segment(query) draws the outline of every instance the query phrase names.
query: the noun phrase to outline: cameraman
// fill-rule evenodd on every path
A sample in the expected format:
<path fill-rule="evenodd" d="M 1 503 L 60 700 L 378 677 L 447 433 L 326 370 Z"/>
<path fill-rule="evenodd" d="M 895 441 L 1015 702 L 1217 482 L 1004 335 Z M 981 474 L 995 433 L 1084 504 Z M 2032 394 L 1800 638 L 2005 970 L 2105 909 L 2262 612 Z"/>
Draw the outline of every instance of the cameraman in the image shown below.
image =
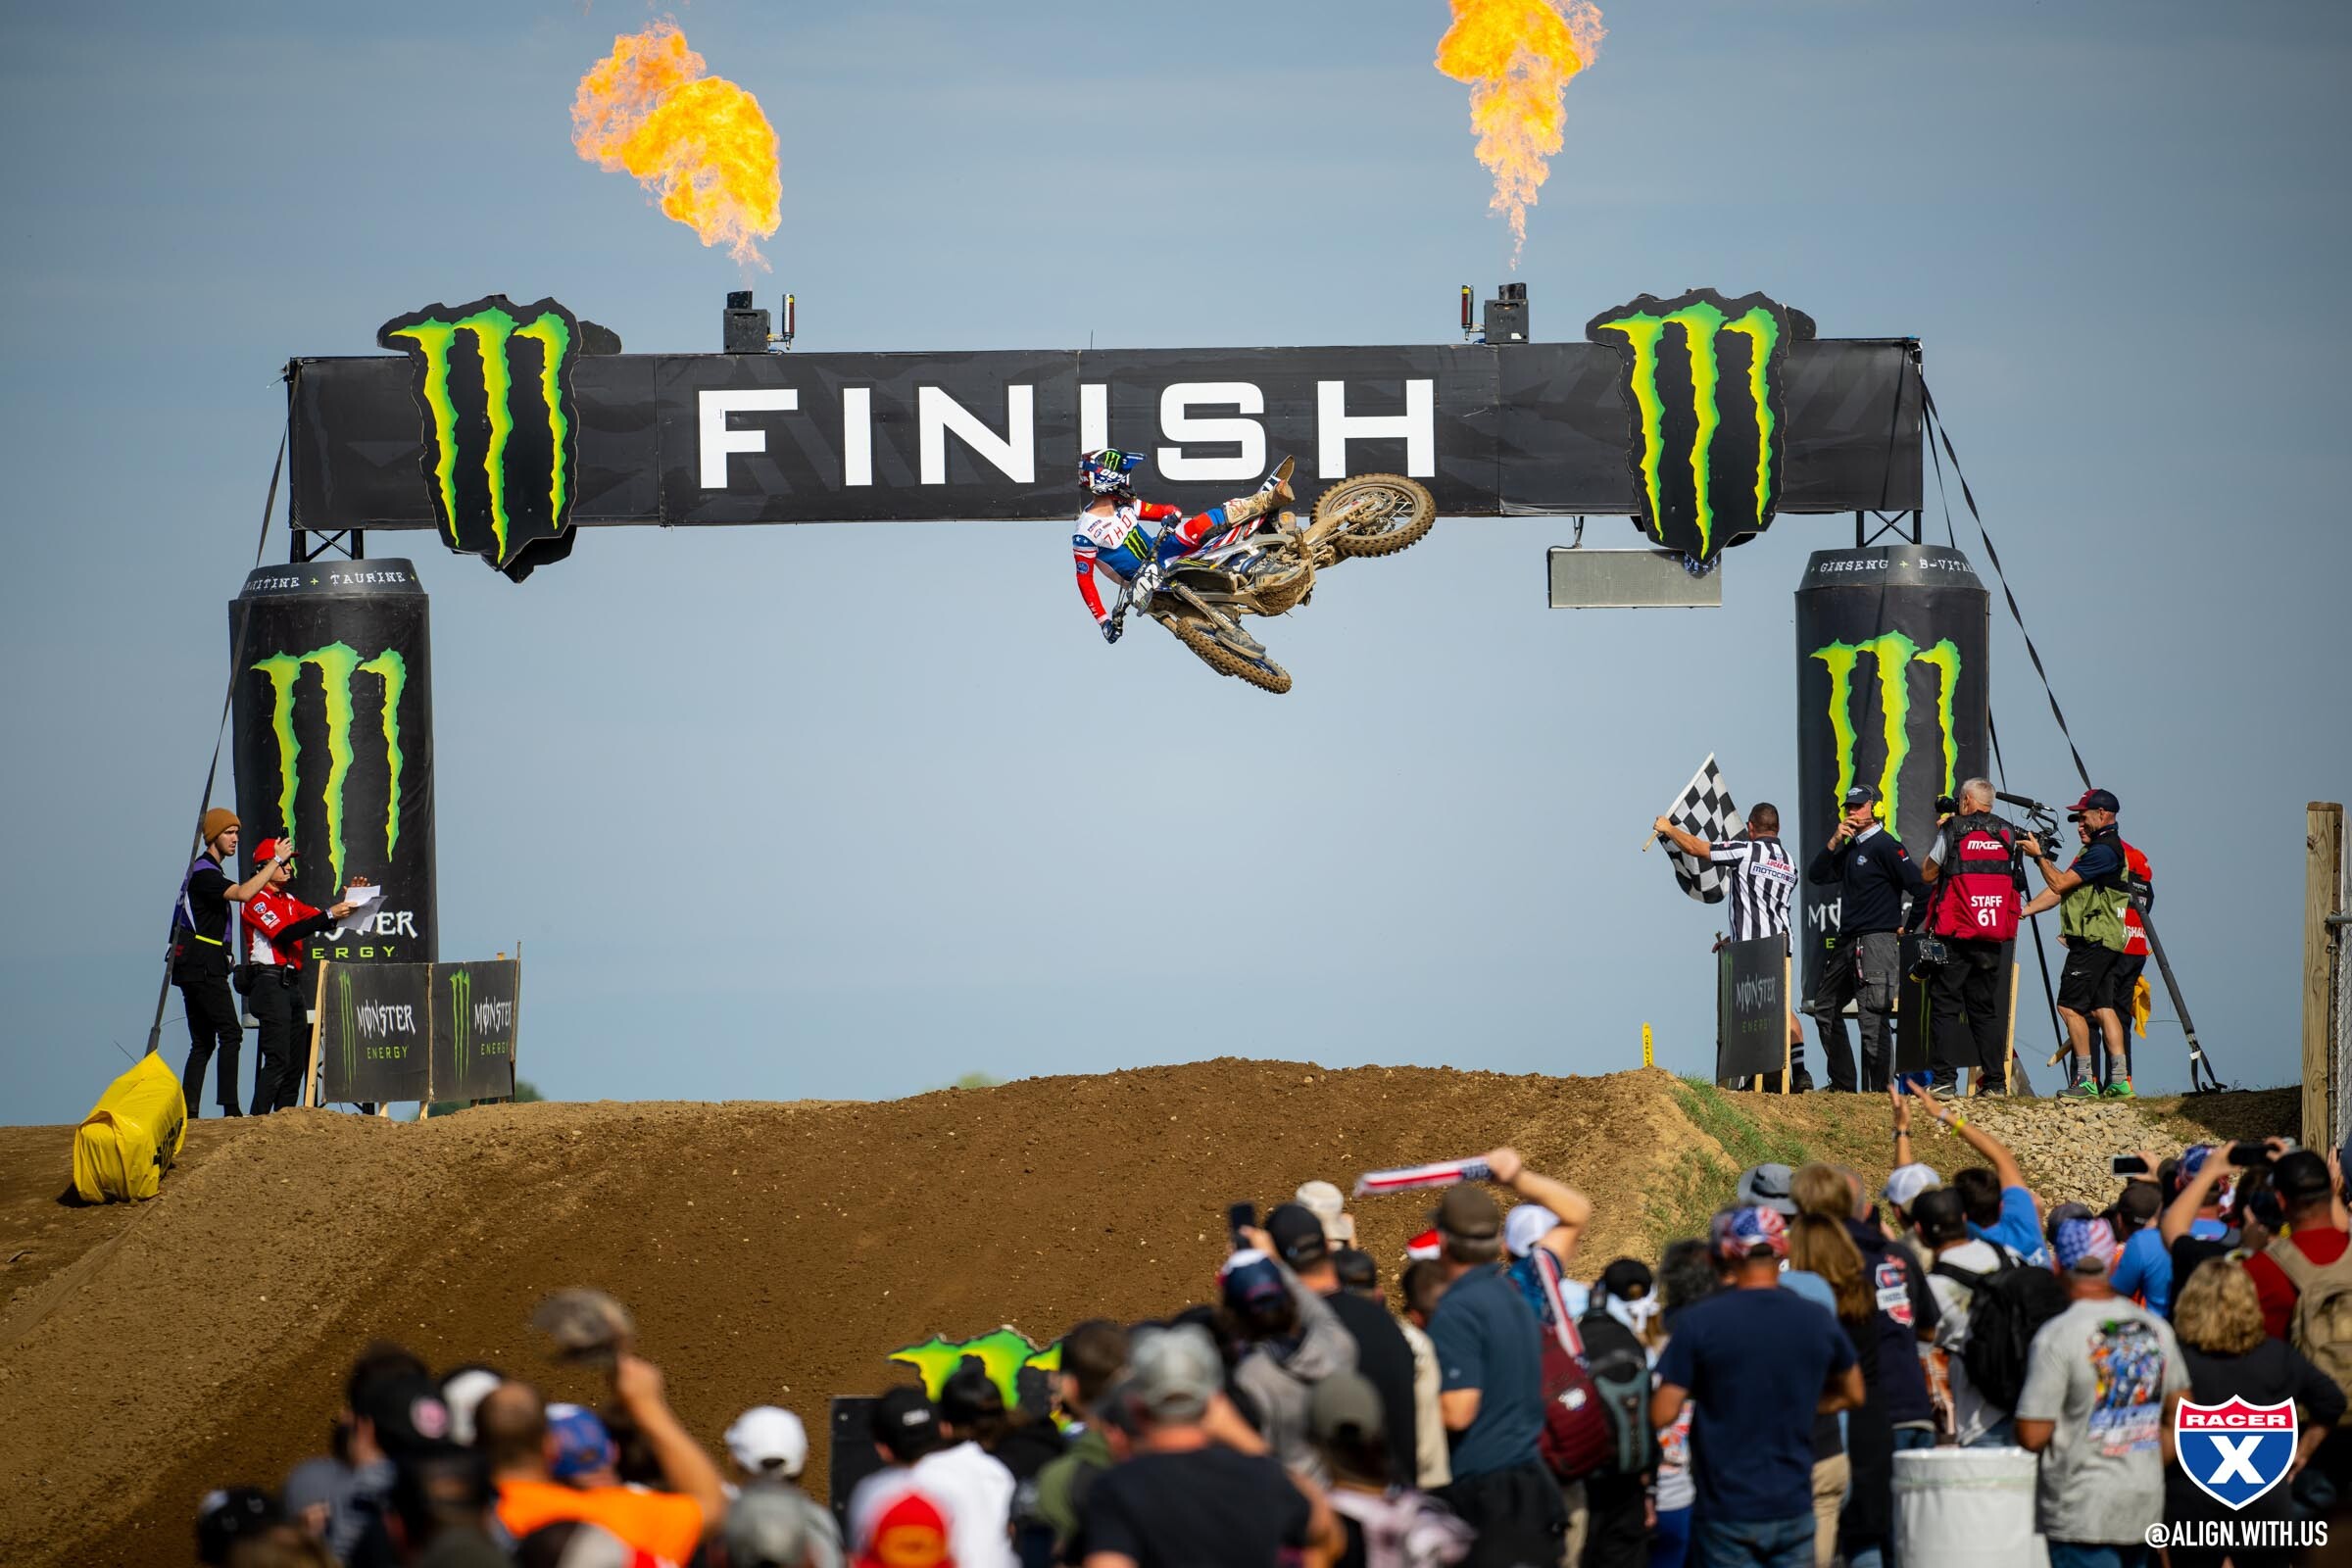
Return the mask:
<path fill-rule="evenodd" d="M 1892 1057 L 1892 1015 L 1899 971 L 1899 932 L 1904 924 L 1904 895 L 1925 896 L 1926 884 L 1901 844 L 1877 822 L 1879 792 L 1869 785 L 1856 785 L 1843 795 L 1842 813 L 1833 838 L 1808 865 L 1807 881 L 1815 885 L 1840 887 L 1839 932 L 1824 963 L 1812 1004 L 1832 1089 L 1852 1093 L 1858 1086 L 1841 1011 L 1853 1000 L 1862 1036 L 1862 1089 L 1874 1092 L 1886 1088 Z"/>
<path fill-rule="evenodd" d="M 2068 950 L 2056 1004 L 2071 1041 L 2070 1092 L 2090 1097 L 2101 1094 L 2090 1061 L 2090 1022 L 2095 1018 L 2102 1032 L 2109 1064 L 2108 1097 L 2132 1098 L 2133 1094 L 2115 986 L 2128 938 L 2125 916 L 2130 901 L 2129 876 L 2117 822 L 2119 803 L 2111 791 L 2088 788 L 2067 815 L 2080 826 L 2083 846 L 2068 867 L 2058 867 L 2035 839 L 2027 836 L 2022 845 L 2040 868 L 2046 887 L 2023 906 L 2027 917 L 2055 906 L 2061 913 L 2061 939 Z"/>
<path fill-rule="evenodd" d="M 1998 980 L 2005 945 L 2014 939 L 2023 902 L 2018 833 L 2013 825 L 1991 814 L 1995 795 L 1989 780 L 1972 777 L 1959 789 L 1956 813 L 1945 821 L 1921 877 L 1934 886 L 1923 929 L 1945 948 L 1929 980 L 1934 1033 L 1934 1065 L 1939 1085 L 1962 1067 L 1973 1068 L 1972 1093 L 1985 1093 L 1988 1080 L 2007 1083 L 2006 1048 L 2002 1035 Z"/>

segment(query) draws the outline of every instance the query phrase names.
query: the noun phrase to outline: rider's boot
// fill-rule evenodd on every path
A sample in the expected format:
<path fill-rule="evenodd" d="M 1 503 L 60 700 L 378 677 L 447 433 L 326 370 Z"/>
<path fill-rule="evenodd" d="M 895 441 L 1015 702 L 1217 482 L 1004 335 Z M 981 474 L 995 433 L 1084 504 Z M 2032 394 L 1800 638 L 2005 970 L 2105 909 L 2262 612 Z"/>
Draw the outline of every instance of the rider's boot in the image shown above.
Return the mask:
<path fill-rule="evenodd" d="M 1279 508 L 1281 504 L 1296 498 L 1289 482 L 1295 467 L 1295 458 L 1286 456 L 1255 493 L 1226 502 L 1223 509 L 1225 522 L 1229 525 L 1251 521 Z"/>

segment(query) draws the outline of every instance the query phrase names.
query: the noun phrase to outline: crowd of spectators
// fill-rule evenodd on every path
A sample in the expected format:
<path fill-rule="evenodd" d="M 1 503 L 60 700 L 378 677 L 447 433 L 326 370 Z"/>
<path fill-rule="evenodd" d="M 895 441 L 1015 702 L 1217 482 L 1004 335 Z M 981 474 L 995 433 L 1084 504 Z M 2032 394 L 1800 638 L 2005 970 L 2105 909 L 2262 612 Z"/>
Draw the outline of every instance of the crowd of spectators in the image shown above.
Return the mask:
<path fill-rule="evenodd" d="M 1704 1235 L 1585 1268 L 1592 1202 L 1499 1148 L 1444 1194 L 1390 1294 L 1330 1184 L 1313 1181 L 1255 1225 L 1238 1225 L 1207 1300 L 1138 1324 L 1090 1319 L 1063 1335 L 1057 1372 L 1007 1393 L 973 1359 L 936 1388 L 894 1387 L 870 1402 L 866 1455 L 835 1453 L 837 1472 L 861 1475 L 838 1515 L 800 1487 L 809 1446 L 800 1417 L 774 1404 L 748 1408 L 724 1431 L 725 1472 L 668 1405 L 662 1373 L 621 1335 L 595 1348 L 608 1396 L 597 1407 L 551 1402 L 514 1371 L 468 1364 L 436 1376 L 404 1348 L 373 1345 L 351 1370 L 333 1453 L 298 1465 L 275 1494 L 242 1487 L 207 1498 L 197 1530 L 202 1560 L 247 1568 L 690 1565 L 717 1568 L 1894 1568 L 1898 1454 L 2008 1448 L 2038 1470 L 2034 1519 L 2056 1568 L 2134 1568 L 2153 1526 L 2198 1520 L 2326 1518 L 2352 1485 L 2352 1441 L 2337 1435 L 2352 1372 L 2352 1260 L 2339 1163 L 2278 1140 L 2150 1157 L 2105 1210 L 2040 1202 L 2009 1149 L 1926 1090 L 1889 1096 L 1896 1165 L 1882 1188 L 1830 1164 L 1752 1166 Z M 2172 1407 L 2232 1399 L 2299 1409 L 2293 1481 L 2231 1512 L 2180 1471 Z M 1981 1161 L 1943 1178 L 1911 1149 L 1915 1113 L 1954 1132 Z M 2203 1568 L 2225 1556 L 2174 1548 L 2173 1568 Z"/>

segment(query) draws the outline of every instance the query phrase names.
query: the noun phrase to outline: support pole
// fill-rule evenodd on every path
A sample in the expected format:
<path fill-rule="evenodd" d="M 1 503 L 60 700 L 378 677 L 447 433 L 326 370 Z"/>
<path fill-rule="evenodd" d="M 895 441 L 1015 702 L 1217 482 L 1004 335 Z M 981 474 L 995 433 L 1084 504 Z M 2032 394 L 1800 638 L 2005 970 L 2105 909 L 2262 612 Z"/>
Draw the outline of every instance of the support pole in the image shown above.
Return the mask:
<path fill-rule="evenodd" d="M 298 1103 L 305 1107 L 316 1107 L 321 1103 L 318 1091 L 318 1079 L 320 1041 L 323 1020 L 326 970 L 331 960 L 321 958 L 318 963 L 318 989 L 314 998 L 306 1069 Z"/>
<path fill-rule="evenodd" d="M 2335 934 L 2328 917 L 2338 913 L 2343 839 L 2343 808 L 2340 804 L 2313 802 L 2307 806 L 2307 868 L 2304 924 L 2301 1141 L 2306 1148 L 2334 1148 L 2334 1065 L 2332 1059 L 2332 952 Z"/>
<path fill-rule="evenodd" d="M 1789 1095 L 1793 1069 L 1794 1043 L 1784 1029 L 1784 1067 L 1780 1079 L 1780 1093 L 1784 1096 Z M 1793 961 L 1789 952 L 1785 947 L 1784 961 L 1784 985 L 1782 989 L 1782 1001 L 1785 1007 L 1790 997 L 1789 987 L 1792 983 Z"/>

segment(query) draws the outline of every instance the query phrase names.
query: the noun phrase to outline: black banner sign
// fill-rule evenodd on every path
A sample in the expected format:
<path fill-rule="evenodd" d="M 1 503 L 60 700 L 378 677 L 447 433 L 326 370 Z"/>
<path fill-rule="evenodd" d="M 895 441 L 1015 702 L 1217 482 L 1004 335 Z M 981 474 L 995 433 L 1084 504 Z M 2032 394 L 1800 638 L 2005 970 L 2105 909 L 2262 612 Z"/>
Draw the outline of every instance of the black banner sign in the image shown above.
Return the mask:
<path fill-rule="evenodd" d="M 431 965 L 400 963 L 330 964 L 326 964 L 318 1006 L 319 1053 L 323 1073 L 322 1099 L 328 1102 L 389 1102 L 430 1100 Z"/>
<path fill-rule="evenodd" d="M 467 1101 L 511 1098 L 514 1093 L 515 1045 L 519 1007 L 519 961 L 513 959 L 434 964 L 431 969 L 430 1086 L 433 1101 Z"/>
<path fill-rule="evenodd" d="M 1906 546 L 1814 553 L 1796 594 L 1799 803 L 1794 853 L 1801 866 L 1832 837 L 1844 791 L 1858 782 L 1880 790 L 1882 822 L 1921 863 L 1934 853 L 1936 797 L 1988 770 L 1989 600 L 1964 555 L 1942 547 Z M 1838 934 L 1840 892 L 1807 883 L 1802 887 L 1803 979 L 1806 996 L 1813 995 L 1825 950 Z"/>
<path fill-rule="evenodd" d="M 1784 938 L 1773 936 L 1729 943 L 1719 950 L 1719 1024 L 1717 1083 L 1729 1085 L 1742 1078 L 1783 1072 L 1787 1062 L 1790 1004 L 1788 996 L 1789 961 Z"/>
<path fill-rule="evenodd" d="M 317 908 L 329 908 L 354 879 L 366 878 L 382 892 L 332 932 L 309 940 L 308 956 L 343 963 L 430 960 L 437 956 L 433 744 L 427 598 L 409 561 L 328 561 L 255 569 L 230 609 L 232 652 L 240 614 L 252 616 L 234 688 L 233 758 L 243 845 L 249 855 L 264 839 L 290 834 L 300 852 L 291 892 Z"/>
<path fill-rule="evenodd" d="M 572 525 L 1060 518 L 1072 512 L 1076 454 L 1107 445 L 1147 454 L 1146 492 L 1187 505 L 1208 505 L 1250 488 L 1279 454 L 1297 456 L 1302 495 L 1351 473 L 1397 470 L 1428 482 L 1447 516 L 1551 514 L 1643 514 L 1617 350 L 1603 343 L 936 354 L 585 356 L 570 368 L 578 457 L 567 488 Z M 1903 340 L 1801 340 L 1785 343 L 1778 510 L 1820 513 L 1921 505 L 1920 386 L 1913 345 Z M 437 527 L 439 518 L 407 358 L 300 359 L 291 366 L 293 523 L 304 529 Z"/>

